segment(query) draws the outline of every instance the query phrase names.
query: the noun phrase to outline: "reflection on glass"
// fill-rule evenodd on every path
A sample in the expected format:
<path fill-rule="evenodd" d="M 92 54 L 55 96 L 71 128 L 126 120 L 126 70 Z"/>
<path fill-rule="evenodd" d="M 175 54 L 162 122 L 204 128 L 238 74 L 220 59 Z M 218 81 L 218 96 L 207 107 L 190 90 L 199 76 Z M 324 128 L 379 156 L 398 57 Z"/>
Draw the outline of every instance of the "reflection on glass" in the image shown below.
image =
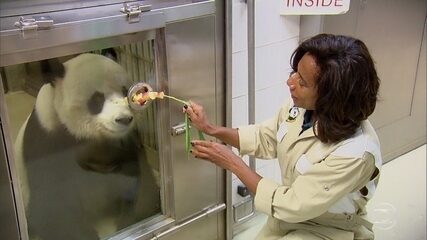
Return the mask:
<path fill-rule="evenodd" d="M 159 163 L 155 103 L 140 112 L 131 111 L 125 98 L 128 89 L 134 82 L 143 81 L 155 87 L 153 40 L 145 42 L 70 56 L 5 67 L 1 69 L 12 136 L 15 148 L 15 157 L 25 208 L 30 239 L 98 239 L 113 235 L 116 232 L 160 213 Z"/>

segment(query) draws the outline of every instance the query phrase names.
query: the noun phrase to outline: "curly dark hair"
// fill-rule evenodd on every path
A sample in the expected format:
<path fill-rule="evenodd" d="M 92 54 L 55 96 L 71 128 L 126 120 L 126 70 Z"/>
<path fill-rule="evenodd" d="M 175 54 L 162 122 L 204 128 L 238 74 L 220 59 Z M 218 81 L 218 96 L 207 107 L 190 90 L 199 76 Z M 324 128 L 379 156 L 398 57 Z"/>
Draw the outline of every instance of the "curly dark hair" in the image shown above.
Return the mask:
<path fill-rule="evenodd" d="M 361 40 L 347 36 L 327 34 L 319 34 L 307 40 L 303 41 L 293 53 L 291 59 L 291 65 L 294 71 L 297 71 L 298 64 L 302 57 L 307 53 L 313 56 L 319 69 L 318 76 L 316 83 L 318 98 L 315 104 L 315 134 L 321 141 L 327 143 L 340 141 L 353 135 L 360 126 L 362 120 L 367 119 L 375 109 L 380 81 L 377 74 L 373 60 L 366 46 Z"/>

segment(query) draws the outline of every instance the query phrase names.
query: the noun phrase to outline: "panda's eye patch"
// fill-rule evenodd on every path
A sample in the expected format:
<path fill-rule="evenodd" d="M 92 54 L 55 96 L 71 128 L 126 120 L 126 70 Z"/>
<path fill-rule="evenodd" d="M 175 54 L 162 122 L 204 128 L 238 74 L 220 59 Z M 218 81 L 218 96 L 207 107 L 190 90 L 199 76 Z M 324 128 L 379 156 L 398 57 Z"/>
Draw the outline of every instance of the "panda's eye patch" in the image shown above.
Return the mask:
<path fill-rule="evenodd" d="M 122 89 L 123 98 L 124 96 L 125 98 L 128 94 L 128 88 L 127 88 L 123 86 Z"/>
<path fill-rule="evenodd" d="M 88 105 L 88 109 L 91 114 L 98 114 L 102 111 L 105 100 L 105 98 L 104 94 L 97 91 L 92 95 L 87 104 Z"/>

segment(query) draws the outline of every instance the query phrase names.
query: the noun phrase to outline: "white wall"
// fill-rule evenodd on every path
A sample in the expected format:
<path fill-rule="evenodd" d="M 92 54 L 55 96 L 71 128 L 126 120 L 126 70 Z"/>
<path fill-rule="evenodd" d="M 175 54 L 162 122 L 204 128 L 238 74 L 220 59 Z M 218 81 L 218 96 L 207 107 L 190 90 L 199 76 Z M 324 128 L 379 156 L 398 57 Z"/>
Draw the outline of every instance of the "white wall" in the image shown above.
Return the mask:
<path fill-rule="evenodd" d="M 290 70 L 290 57 L 293 51 L 298 46 L 299 32 L 299 22 L 300 20 L 298 16 L 281 16 L 279 12 L 279 5 L 282 0 L 255 0 L 255 92 L 255 121 L 258 122 L 265 120 L 274 116 L 281 106 L 289 97 L 289 92 L 286 83 Z M 248 56 L 247 33 L 247 6 L 245 2 L 241 0 L 232 0 L 232 118 L 232 126 L 236 127 L 248 124 Z M 267 161 L 263 160 L 257 160 L 257 172 L 264 177 L 270 178 L 280 182 L 280 173 L 279 166 L 276 159 Z M 233 203 L 239 202 L 241 198 L 237 193 L 237 185 L 241 184 L 240 180 L 233 174 Z M 243 157 L 246 161 L 248 157 Z"/>

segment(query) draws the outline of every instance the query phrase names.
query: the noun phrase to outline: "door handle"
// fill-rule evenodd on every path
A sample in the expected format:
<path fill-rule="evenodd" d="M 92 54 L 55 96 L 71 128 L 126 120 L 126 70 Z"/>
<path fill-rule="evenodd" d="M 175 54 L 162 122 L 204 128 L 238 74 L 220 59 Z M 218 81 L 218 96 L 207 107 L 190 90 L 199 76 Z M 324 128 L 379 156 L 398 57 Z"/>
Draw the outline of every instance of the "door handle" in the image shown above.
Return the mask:
<path fill-rule="evenodd" d="M 180 135 L 184 133 L 185 133 L 185 123 L 180 123 L 174 126 L 172 126 L 171 130 L 172 136 L 175 136 Z M 191 128 L 191 126 L 188 127 Z"/>

